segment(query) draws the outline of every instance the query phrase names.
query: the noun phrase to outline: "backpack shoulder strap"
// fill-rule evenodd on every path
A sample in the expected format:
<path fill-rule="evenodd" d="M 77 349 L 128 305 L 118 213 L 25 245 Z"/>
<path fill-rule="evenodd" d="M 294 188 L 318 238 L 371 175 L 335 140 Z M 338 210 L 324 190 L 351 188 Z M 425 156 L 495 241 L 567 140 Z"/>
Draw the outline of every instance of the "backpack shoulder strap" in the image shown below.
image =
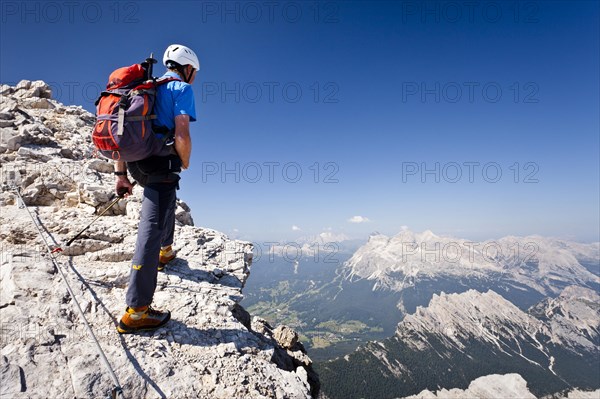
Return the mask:
<path fill-rule="evenodd" d="M 159 78 L 155 80 L 155 85 L 158 86 L 165 84 L 172 81 L 183 81 L 179 78 L 171 77 L 166 77 L 162 78 Z"/>

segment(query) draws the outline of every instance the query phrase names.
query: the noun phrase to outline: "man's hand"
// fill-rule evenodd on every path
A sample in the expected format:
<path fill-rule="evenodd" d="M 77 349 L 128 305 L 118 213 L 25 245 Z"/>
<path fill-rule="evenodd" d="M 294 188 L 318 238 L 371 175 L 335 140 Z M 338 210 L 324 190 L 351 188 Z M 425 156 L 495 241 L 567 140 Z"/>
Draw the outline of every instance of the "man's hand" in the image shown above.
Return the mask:
<path fill-rule="evenodd" d="M 126 176 L 118 176 L 117 178 L 115 190 L 117 195 L 120 197 L 127 196 L 132 194 L 133 185 Z"/>
<path fill-rule="evenodd" d="M 117 176 L 115 191 L 118 196 L 121 197 L 132 194 L 133 185 L 127 177 L 127 170 L 126 163 L 118 160 L 115 164 L 115 170 L 116 174 L 122 174 Z"/>

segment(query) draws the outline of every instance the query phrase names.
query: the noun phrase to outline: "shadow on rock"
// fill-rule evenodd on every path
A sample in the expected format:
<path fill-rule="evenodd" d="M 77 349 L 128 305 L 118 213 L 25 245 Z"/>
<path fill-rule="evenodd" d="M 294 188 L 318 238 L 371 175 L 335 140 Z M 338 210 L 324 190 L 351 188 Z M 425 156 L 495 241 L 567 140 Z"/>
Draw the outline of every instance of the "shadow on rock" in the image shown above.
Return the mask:
<path fill-rule="evenodd" d="M 213 284 L 226 286 L 228 287 L 241 289 L 243 285 L 239 279 L 231 274 L 225 273 L 220 276 L 216 276 L 213 272 L 198 268 L 190 267 L 188 260 L 177 258 L 165 266 L 163 273 L 170 275 L 174 275 L 186 280 L 193 282 L 208 282 Z"/>
<path fill-rule="evenodd" d="M 157 384 L 153 381 L 143 369 L 137 360 L 130 351 L 125 340 L 125 337 L 119 334 L 115 332 L 119 337 L 119 341 L 128 359 L 131 363 L 138 374 L 148 385 L 152 387 L 161 398 L 165 398 L 167 397 Z M 118 320 L 106 307 L 95 291 L 82 275 L 78 272 L 73 263 L 72 259 L 69 259 L 68 264 L 72 271 L 76 274 L 78 278 L 87 289 L 106 314 L 110 317 L 112 324 L 116 327 Z"/>

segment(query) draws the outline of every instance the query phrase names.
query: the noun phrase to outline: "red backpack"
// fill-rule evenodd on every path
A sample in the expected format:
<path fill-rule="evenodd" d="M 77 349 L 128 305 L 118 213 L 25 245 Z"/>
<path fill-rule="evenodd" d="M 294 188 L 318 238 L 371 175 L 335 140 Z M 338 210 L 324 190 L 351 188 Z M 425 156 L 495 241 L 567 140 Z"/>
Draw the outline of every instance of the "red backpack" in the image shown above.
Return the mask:
<path fill-rule="evenodd" d="M 165 141 L 168 137 L 160 138 L 155 135 L 152 129 L 152 121 L 157 116 L 152 114 L 156 93 L 156 89 L 159 85 L 180 80 L 176 78 L 152 79 L 152 64 L 157 62 L 151 57 L 142 63 L 120 68 L 111 73 L 106 89 L 100 95 L 96 102 L 96 121 L 91 138 L 100 153 L 107 158 L 119 161 L 132 162 L 142 160 L 154 155 L 169 155 L 169 149 L 165 145 Z"/>

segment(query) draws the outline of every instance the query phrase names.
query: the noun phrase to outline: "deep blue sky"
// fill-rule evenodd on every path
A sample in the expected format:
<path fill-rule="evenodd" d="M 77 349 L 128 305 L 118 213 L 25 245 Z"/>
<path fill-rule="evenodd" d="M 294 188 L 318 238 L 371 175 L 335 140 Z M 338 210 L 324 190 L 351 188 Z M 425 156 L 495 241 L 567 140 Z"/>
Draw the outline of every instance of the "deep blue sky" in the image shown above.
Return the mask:
<path fill-rule="evenodd" d="M 420 2 L 412 1 L 276 2 L 199 1 L 163 2 L 38 2 L 2 1 L 0 80 L 4 83 L 41 79 L 52 83 L 58 100 L 93 110 L 94 97 L 112 69 L 141 61 L 152 51 L 160 59 L 167 44 L 182 43 L 196 50 L 202 65 L 194 86 L 199 120 L 191 126 L 194 146 L 191 169 L 185 173 L 179 196 L 191 205 L 196 223 L 250 240 L 289 240 L 327 230 L 359 239 L 374 231 L 395 235 L 402 226 L 480 240 L 508 235 L 540 234 L 586 241 L 599 241 L 599 190 L 599 60 L 600 14 L 598 1 L 478 2 Z M 368 223 L 349 223 L 353 216 L 368 218 Z M 223 169 L 235 170 L 237 162 L 239 173 L 220 175 Z M 439 172 L 423 175 L 423 168 L 435 170 L 437 164 Z M 495 184 L 497 170 L 503 174 Z"/>

